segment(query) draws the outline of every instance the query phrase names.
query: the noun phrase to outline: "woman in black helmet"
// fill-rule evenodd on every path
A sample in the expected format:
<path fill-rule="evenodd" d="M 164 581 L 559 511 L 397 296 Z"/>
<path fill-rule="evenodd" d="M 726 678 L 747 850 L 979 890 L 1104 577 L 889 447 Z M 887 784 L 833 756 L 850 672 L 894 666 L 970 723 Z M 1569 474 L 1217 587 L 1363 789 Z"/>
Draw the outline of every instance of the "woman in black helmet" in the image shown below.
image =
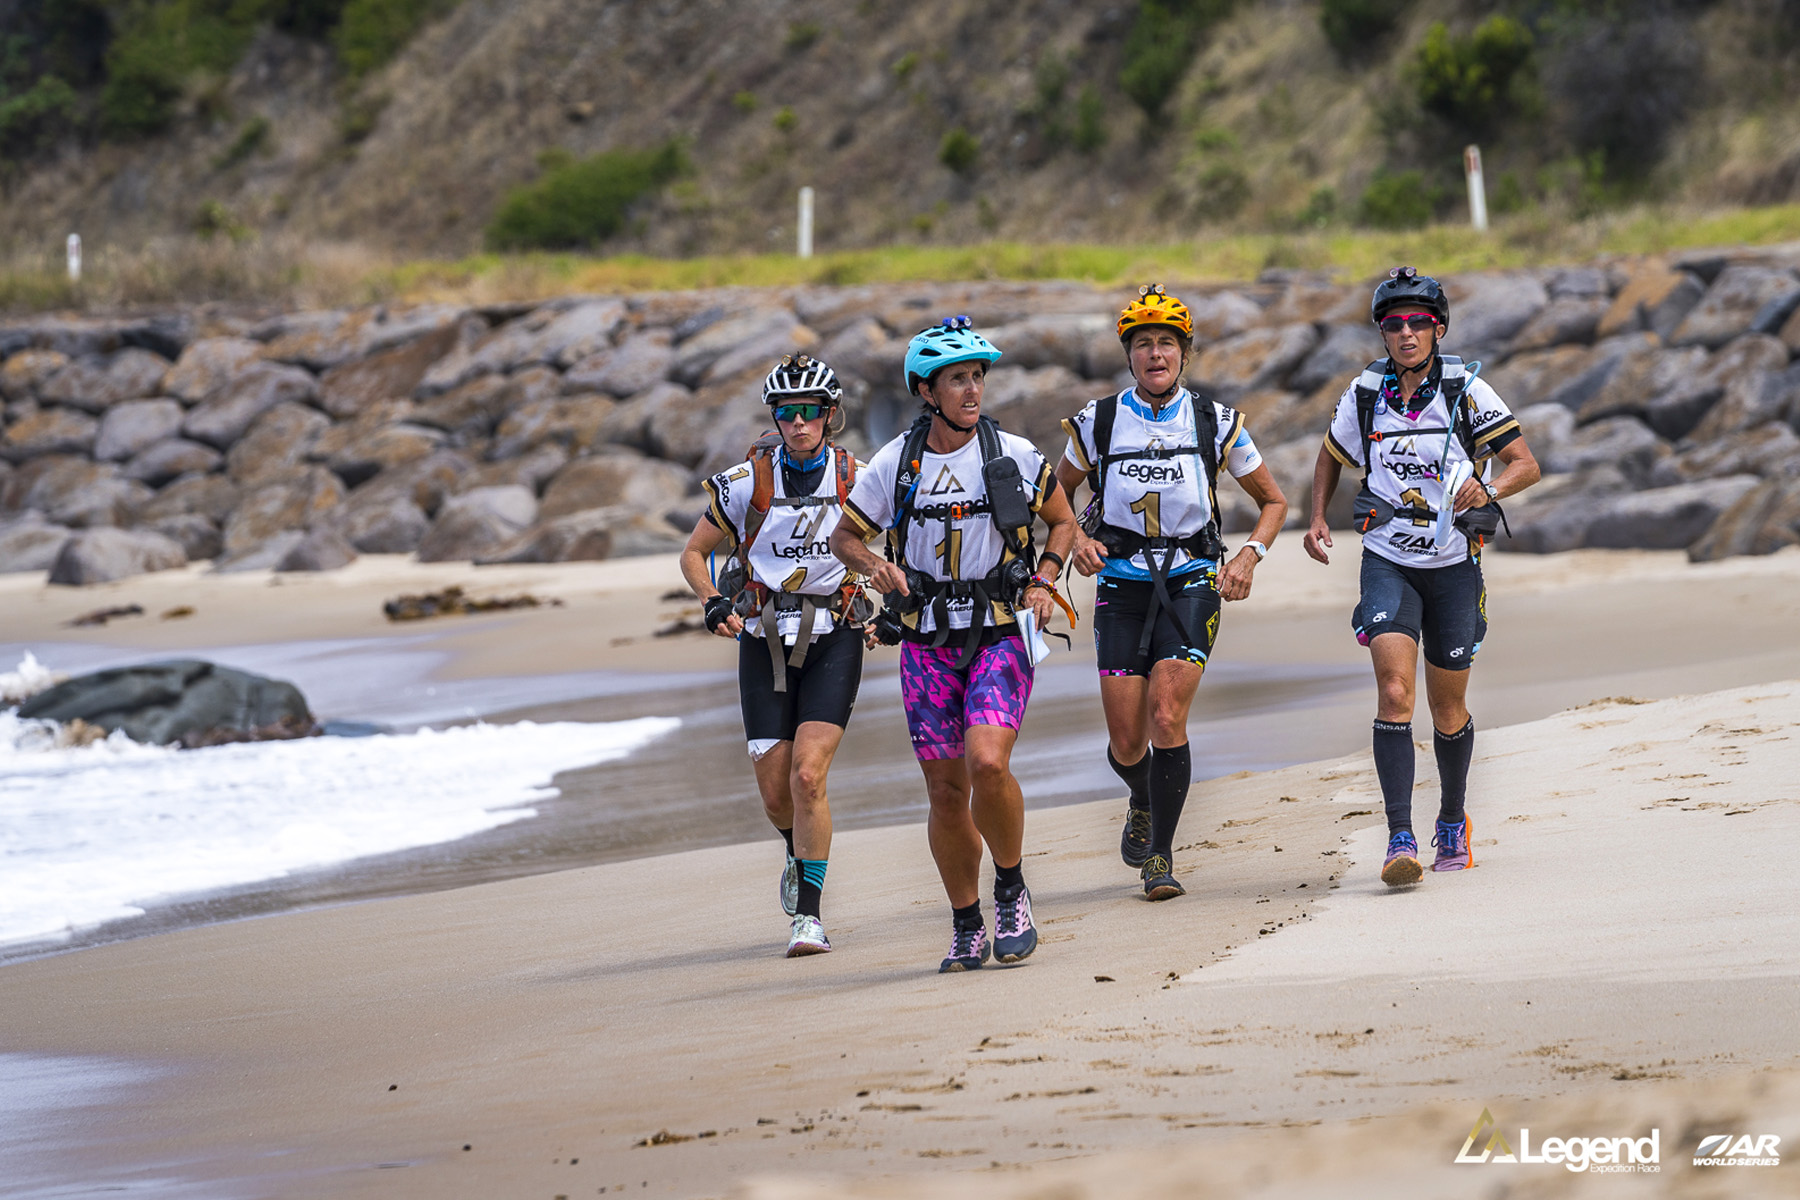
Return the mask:
<path fill-rule="evenodd" d="M 1410 814 L 1415 761 L 1411 728 L 1420 642 L 1426 655 L 1426 688 L 1441 784 L 1433 871 L 1461 870 L 1472 865 L 1470 824 L 1463 806 L 1475 732 L 1465 702 L 1470 667 L 1486 633 L 1486 598 L 1480 567 L 1482 541 L 1500 524 L 1497 501 L 1537 482 L 1540 471 L 1509 408 L 1471 365 L 1439 352 L 1449 324 L 1449 302 L 1437 280 L 1399 266 L 1374 291 L 1370 313 L 1386 346 L 1387 358 L 1371 363 L 1341 395 L 1316 463 L 1310 526 L 1303 543 L 1310 556 L 1323 563 L 1333 543 L 1325 515 L 1344 466 L 1363 469 L 1364 483 L 1355 501 L 1353 525 L 1363 536 L 1360 599 L 1351 619 L 1358 641 L 1369 648 L 1378 685 L 1378 710 L 1373 732 L 1374 758 L 1387 815 L 1390 838 L 1380 878 L 1391 887 L 1416 883 L 1424 875 Z M 1502 468 L 1489 478 L 1496 457 Z"/>

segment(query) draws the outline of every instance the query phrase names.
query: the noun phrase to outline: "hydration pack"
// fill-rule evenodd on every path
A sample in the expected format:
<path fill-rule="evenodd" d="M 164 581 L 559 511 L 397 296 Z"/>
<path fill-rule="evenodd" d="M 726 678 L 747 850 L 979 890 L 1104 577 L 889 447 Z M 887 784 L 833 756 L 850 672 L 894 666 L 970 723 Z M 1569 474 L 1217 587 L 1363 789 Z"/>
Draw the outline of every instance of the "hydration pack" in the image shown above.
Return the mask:
<path fill-rule="evenodd" d="M 871 607 L 860 584 L 849 578 L 832 596 L 802 596 L 776 591 L 750 578 L 749 553 L 772 508 L 821 508 L 832 504 L 828 496 L 775 497 L 776 459 L 784 444 L 778 431 L 768 431 L 757 438 L 746 455 L 753 468 L 752 494 L 744 519 L 744 528 L 731 561 L 719 573 L 716 585 L 721 593 L 732 598 L 735 610 L 742 618 L 761 617 L 764 637 L 770 643 L 775 692 L 786 692 L 786 665 L 802 666 L 811 644 L 814 612 L 821 607 L 850 624 L 861 624 L 870 614 Z M 836 502 L 841 509 L 847 499 L 856 477 L 856 457 L 842 448 L 826 443 L 835 465 Z M 792 655 L 785 654 L 778 628 L 778 612 L 799 611 L 800 627 Z"/>
<path fill-rule="evenodd" d="M 1439 390 L 1451 415 L 1451 427 L 1409 429 L 1402 433 L 1384 434 L 1373 426 L 1388 359 L 1372 361 L 1358 376 L 1353 386 L 1362 446 L 1364 475 L 1362 487 L 1353 501 L 1352 526 L 1364 535 L 1398 517 L 1423 525 L 1435 519 L 1434 511 L 1416 506 L 1401 508 L 1375 495 L 1368 479 L 1372 470 L 1372 445 L 1390 436 L 1418 437 L 1432 435 L 1455 436 L 1471 463 L 1476 463 L 1478 454 L 1474 424 L 1474 401 L 1468 394 L 1468 384 L 1482 369 L 1479 360 L 1466 365 L 1458 356 L 1440 356 Z M 1454 523 L 1476 548 L 1506 523 L 1504 513 L 1496 500 L 1458 515 Z M 1453 503 L 1453 497 L 1445 497 L 1445 503 Z"/>
<path fill-rule="evenodd" d="M 900 468 L 895 477 L 894 520 L 888 532 L 887 558 L 907 571 L 909 596 L 890 593 L 883 599 L 888 608 L 898 613 L 913 613 L 932 607 L 936 631 L 928 636 L 903 626 L 901 637 L 941 647 L 949 641 L 948 602 L 967 599 L 972 602 L 971 619 L 958 668 L 966 668 L 979 648 L 990 605 L 996 601 L 1017 607 L 1036 567 L 1032 535 L 1035 518 L 1017 462 L 1002 449 L 998 424 L 990 417 L 979 417 L 975 431 L 982 461 L 984 495 L 976 501 L 916 505 L 914 501 L 923 478 L 923 457 L 934 414 L 924 412 L 911 424 L 902 445 Z M 987 514 L 1004 542 L 1001 561 L 980 580 L 940 580 L 907 567 L 904 547 L 913 520 L 942 520 L 947 524 L 978 514 Z"/>

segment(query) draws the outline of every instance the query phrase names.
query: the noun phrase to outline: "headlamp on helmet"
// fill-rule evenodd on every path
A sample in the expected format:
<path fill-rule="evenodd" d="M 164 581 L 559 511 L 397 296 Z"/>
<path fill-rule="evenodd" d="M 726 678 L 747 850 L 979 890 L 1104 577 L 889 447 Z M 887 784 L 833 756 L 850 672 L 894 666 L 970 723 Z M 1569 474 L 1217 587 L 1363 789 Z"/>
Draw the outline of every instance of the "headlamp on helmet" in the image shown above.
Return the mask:
<path fill-rule="evenodd" d="M 973 331 L 971 318 L 965 314 L 945 318 L 937 325 L 922 330 L 911 339 L 905 356 L 904 369 L 908 391 L 916 394 L 919 381 L 929 381 L 937 371 L 957 363 L 979 361 L 990 364 L 1002 357 L 1002 352 L 981 335 Z"/>
<path fill-rule="evenodd" d="M 1185 350 L 1193 335 L 1193 323 L 1190 311 L 1179 298 L 1169 295 L 1162 284 L 1149 284 L 1138 288 L 1138 298 L 1127 305 L 1120 314 L 1117 324 L 1117 332 L 1122 342 L 1128 345 L 1132 335 L 1136 330 L 1149 327 L 1165 327 L 1174 330 L 1183 340 Z"/>
<path fill-rule="evenodd" d="M 770 407 L 801 398 L 810 398 L 834 407 L 840 402 L 842 388 L 831 366 L 804 353 L 784 355 L 765 379 L 763 386 L 763 402 Z"/>
<path fill-rule="evenodd" d="M 1389 311 L 1426 312 L 1436 316 L 1438 324 L 1449 327 L 1449 302 L 1440 284 L 1432 277 L 1419 274 L 1415 267 L 1399 266 L 1388 271 L 1388 277 L 1375 288 L 1371 303 L 1371 319 L 1377 326 Z"/>

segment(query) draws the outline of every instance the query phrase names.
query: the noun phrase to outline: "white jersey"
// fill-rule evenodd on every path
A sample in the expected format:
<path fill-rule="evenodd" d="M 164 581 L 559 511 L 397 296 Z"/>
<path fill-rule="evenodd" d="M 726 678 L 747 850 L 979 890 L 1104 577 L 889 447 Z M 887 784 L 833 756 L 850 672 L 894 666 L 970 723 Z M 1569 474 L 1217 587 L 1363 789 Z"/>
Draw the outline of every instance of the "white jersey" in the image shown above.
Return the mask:
<path fill-rule="evenodd" d="M 979 437 L 972 437 L 960 450 L 941 455 L 925 449 L 921 456 L 919 482 L 910 504 L 916 510 L 908 523 L 903 556 L 905 565 L 940 580 L 980 580 L 1001 562 L 1005 544 L 985 505 L 981 511 L 929 517 L 917 515 L 918 506 L 953 506 L 981 501 L 986 493 Z M 847 517 L 867 540 L 896 524 L 894 490 L 907 433 L 903 433 L 877 451 L 859 475 L 848 500 Z M 1050 463 L 1027 439 L 1000 431 L 1001 451 L 1017 463 L 1034 514 L 1041 507 L 1050 477 Z M 971 621 L 972 599 L 950 600 L 947 613 L 951 629 L 967 629 Z M 1006 625 L 1014 620 L 1010 606 L 996 600 L 989 623 Z M 917 615 L 919 632 L 936 632 L 935 615 L 929 608 Z"/>
<path fill-rule="evenodd" d="M 827 463 L 811 496 L 820 502 L 802 507 L 783 504 L 789 498 L 779 450 L 773 465 L 774 497 L 749 552 L 747 565 L 750 577 L 773 591 L 829 597 L 849 578 L 845 566 L 830 552 L 828 541 L 841 516 L 835 460 Z M 708 494 L 713 521 L 726 533 L 727 549 L 735 552 L 741 540 L 755 485 L 755 464 L 747 460 L 705 480 L 702 485 Z M 777 626 L 784 640 L 792 644 L 797 638 L 801 613 L 797 610 L 777 614 Z M 836 622 L 831 613 L 820 607 L 814 618 L 814 636 L 829 632 Z M 746 630 L 753 636 L 763 636 L 759 616 L 746 619 Z M 833 446 L 833 455 L 849 455 L 849 451 Z"/>
<path fill-rule="evenodd" d="M 1326 449 L 1344 466 L 1362 469 L 1364 444 L 1358 422 L 1356 391 L 1359 385 L 1377 393 L 1372 429 L 1381 436 L 1372 443 L 1373 461 L 1367 480 L 1375 495 L 1397 507 L 1425 509 L 1435 513 L 1454 500 L 1445 496 L 1444 480 L 1457 464 L 1472 461 L 1477 482 L 1486 482 L 1494 453 L 1519 435 L 1519 424 L 1506 404 L 1483 379 L 1466 377 L 1461 362 L 1445 359 L 1442 374 L 1450 380 L 1467 379 L 1464 393 L 1472 421 L 1476 454 L 1472 460 L 1454 431 L 1454 423 L 1441 388 L 1416 415 L 1394 409 L 1391 392 L 1384 397 L 1382 363 L 1367 369 L 1341 395 L 1326 436 Z M 1434 541 L 1434 522 L 1424 518 L 1397 518 L 1363 536 L 1364 547 L 1379 556 L 1402 565 L 1430 568 L 1454 565 L 1470 556 L 1467 536 L 1453 526 L 1443 546 Z"/>
<path fill-rule="evenodd" d="M 1143 451 L 1196 446 L 1195 396 L 1185 388 L 1158 412 L 1128 388 L 1119 393 L 1105 477 L 1100 482 L 1106 524 L 1152 537 L 1189 537 L 1201 531 L 1213 517 L 1211 485 L 1199 453 L 1162 458 L 1113 458 Z M 1244 425 L 1242 413 L 1211 400 L 1216 426 L 1214 457 L 1235 479 L 1250 474 L 1263 462 Z M 1098 399 L 1062 424 L 1070 436 L 1063 458 L 1084 473 L 1092 472 L 1099 457 L 1095 428 Z M 1109 558 L 1102 574 L 1112 578 L 1151 579 L 1145 555 L 1141 552 L 1128 560 Z M 1176 550 L 1169 572 L 1177 574 L 1201 562 L 1184 550 Z"/>

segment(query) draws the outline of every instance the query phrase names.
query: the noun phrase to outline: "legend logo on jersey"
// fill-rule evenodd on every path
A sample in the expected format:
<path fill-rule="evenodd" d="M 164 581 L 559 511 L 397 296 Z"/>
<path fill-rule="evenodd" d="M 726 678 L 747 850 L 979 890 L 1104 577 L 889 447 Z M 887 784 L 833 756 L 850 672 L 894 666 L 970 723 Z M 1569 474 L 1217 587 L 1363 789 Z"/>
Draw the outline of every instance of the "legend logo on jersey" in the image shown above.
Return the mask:
<path fill-rule="evenodd" d="M 928 495 L 942 495 L 954 492 L 962 493 L 968 491 L 947 465 L 940 468 L 939 473 L 927 490 Z"/>

